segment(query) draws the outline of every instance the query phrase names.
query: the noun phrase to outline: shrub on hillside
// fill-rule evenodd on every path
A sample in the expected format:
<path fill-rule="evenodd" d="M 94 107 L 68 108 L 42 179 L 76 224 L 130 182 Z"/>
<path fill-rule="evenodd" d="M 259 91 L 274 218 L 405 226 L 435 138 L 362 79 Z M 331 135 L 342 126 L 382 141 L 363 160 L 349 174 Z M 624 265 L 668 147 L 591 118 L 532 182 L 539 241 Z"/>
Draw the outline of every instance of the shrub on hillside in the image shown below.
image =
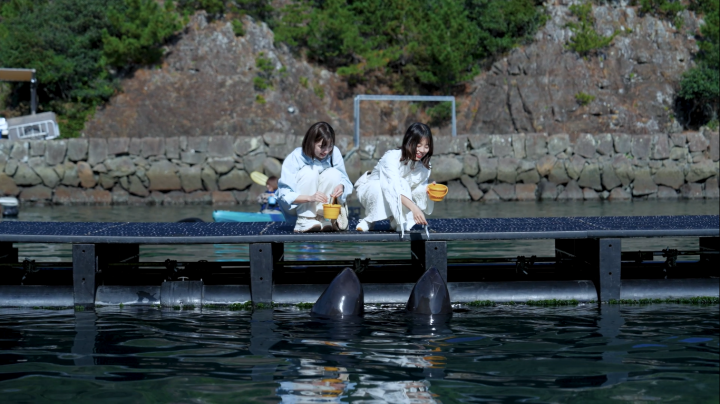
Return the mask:
<path fill-rule="evenodd" d="M 276 40 L 284 42 L 297 50 L 302 51 L 312 60 L 333 69 L 353 83 L 373 81 L 389 85 L 399 92 L 449 92 L 451 87 L 468 79 L 476 73 L 478 61 L 506 51 L 533 34 L 545 20 L 540 3 L 534 0 L 509 0 L 500 2 L 488 0 L 468 0 L 464 2 L 449 0 L 426 1 L 418 0 L 368 0 L 353 2 L 330 0 L 323 2 L 299 0 L 284 7 L 275 28 Z"/>
<path fill-rule="evenodd" d="M 720 110 L 720 12 L 717 0 L 701 4 L 704 8 L 698 11 L 704 12 L 705 22 L 700 29 L 701 39 L 698 43 L 700 50 L 695 58 L 696 66 L 684 73 L 680 86 L 680 90 L 678 94 L 678 103 L 679 115 L 686 126 L 696 127 L 710 123 L 716 126 Z"/>
<path fill-rule="evenodd" d="M 38 97 L 40 110 L 51 110 L 58 113 L 62 136 L 77 136 L 88 116 L 119 89 L 117 78 L 110 68 L 115 67 L 127 68 L 128 64 L 140 64 L 155 63 L 162 54 L 160 47 L 164 42 L 180 26 L 176 15 L 167 8 L 160 8 L 154 0 L 15 0 L 2 3 L 0 7 L 0 66 L 17 68 L 34 68 L 39 82 Z M 29 113 L 27 83 L 15 83 L 10 102 L 12 107 L 24 109 L 20 113 Z"/>
<path fill-rule="evenodd" d="M 576 52 L 582 56 L 586 56 L 608 46 L 619 32 L 617 30 L 608 36 L 604 36 L 595 31 L 594 26 L 594 18 L 592 14 L 592 3 L 585 3 L 583 4 L 574 4 L 569 7 L 570 12 L 578 18 L 578 23 L 573 22 L 567 23 L 567 27 L 573 32 L 573 36 L 568 41 L 567 47 Z"/>

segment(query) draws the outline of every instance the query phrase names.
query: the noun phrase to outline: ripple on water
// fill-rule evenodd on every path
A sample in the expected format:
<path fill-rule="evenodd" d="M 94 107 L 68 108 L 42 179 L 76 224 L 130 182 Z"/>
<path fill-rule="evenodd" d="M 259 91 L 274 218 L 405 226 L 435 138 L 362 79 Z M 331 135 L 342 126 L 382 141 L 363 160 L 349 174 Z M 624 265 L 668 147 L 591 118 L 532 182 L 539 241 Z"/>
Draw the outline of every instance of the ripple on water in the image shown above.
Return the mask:
<path fill-rule="evenodd" d="M 718 306 L 654 305 L 635 307 L 588 305 L 548 308 L 517 305 L 458 310 L 450 320 L 429 324 L 394 309 L 370 311 L 361 321 L 339 322 L 313 318 L 306 310 L 265 310 L 252 313 L 211 310 L 178 311 L 146 308 L 106 308 L 85 312 L 5 309 L 0 312 L 0 390 L 10 402 L 73 400 L 105 402 L 135 401 L 182 402 L 191 400 L 249 402 L 257 401 L 328 402 L 374 400 L 378 402 L 445 402 L 512 401 L 534 402 L 678 399 L 685 401 L 717 401 L 719 360 Z"/>

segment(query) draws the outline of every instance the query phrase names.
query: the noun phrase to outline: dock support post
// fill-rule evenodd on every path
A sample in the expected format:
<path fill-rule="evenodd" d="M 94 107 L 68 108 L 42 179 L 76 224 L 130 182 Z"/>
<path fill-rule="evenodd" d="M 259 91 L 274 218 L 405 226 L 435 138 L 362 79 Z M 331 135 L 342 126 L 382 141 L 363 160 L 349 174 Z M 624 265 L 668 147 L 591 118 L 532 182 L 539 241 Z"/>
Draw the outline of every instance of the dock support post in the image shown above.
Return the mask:
<path fill-rule="evenodd" d="M 272 300 L 273 272 L 275 262 L 280 260 L 283 255 L 284 245 L 281 243 L 253 243 L 249 245 L 251 281 L 250 290 L 251 294 L 251 298 L 254 304 L 262 303 L 265 304 L 270 304 Z"/>
<path fill-rule="evenodd" d="M 96 245 L 92 244 L 74 244 L 72 249 L 73 265 L 74 304 L 77 306 L 92 307 L 95 301 L 96 285 L 96 276 L 97 262 Z"/>
<path fill-rule="evenodd" d="M 18 263 L 18 248 L 13 247 L 13 242 L 2 242 L 0 245 L 0 262 L 5 263 Z"/>
<path fill-rule="evenodd" d="M 597 257 L 598 263 L 598 295 L 599 301 L 620 300 L 621 280 L 621 239 L 594 239 L 598 246 L 598 253 Z"/>
<path fill-rule="evenodd" d="M 555 240 L 556 258 L 573 258 L 573 265 L 591 265 L 592 277 L 596 287 L 599 301 L 620 300 L 621 278 L 621 239 L 569 239 L 563 240 Z"/>
<path fill-rule="evenodd" d="M 433 267 L 435 267 L 440 273 L 444 281 L 447 283 L 447 245 L 445 241 L 411 240 L 411 259 L 414 265 L 420 265 L 424 271 Z"/>

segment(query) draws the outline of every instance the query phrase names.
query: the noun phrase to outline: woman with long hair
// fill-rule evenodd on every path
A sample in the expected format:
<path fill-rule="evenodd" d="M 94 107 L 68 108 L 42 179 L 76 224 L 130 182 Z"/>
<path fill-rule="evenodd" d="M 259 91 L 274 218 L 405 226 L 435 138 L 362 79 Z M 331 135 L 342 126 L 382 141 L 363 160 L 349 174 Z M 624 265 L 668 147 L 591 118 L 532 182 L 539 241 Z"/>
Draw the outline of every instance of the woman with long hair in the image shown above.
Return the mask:
<path fill-rule="evenodd" d="M 372 171 L 362 175 L 355 185 L 360 202 L 364 206 L 366 215 L 357 226 L 357 231 L 367 231 L 372 228 L 374 222 L 390 218 L 391 228 L 402 233 L 416 224 L 427 225 L 425 215 L 432 213 L 434 202 L 428 198 L 427 187 L 431 171 L 430 159 L 433 153 L 433 138 L 429 127 L 422 123 L 414 123 L 407 129 L 400 148 L 386 152 Z"/>

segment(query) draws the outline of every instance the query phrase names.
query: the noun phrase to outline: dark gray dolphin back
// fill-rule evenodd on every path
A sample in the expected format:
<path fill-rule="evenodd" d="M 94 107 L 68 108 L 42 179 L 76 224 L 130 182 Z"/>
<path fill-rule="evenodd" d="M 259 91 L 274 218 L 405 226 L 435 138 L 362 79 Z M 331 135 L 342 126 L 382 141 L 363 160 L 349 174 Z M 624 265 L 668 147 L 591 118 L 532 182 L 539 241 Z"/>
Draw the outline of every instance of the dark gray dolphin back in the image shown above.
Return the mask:
<path fill-rule="evenodd" d="M 345 268 L 341 273 L 336 276 L 314 305 L 311 311 L 312 313 L 324 316 L 340 318 L 350 316 L 358 316 L 363 314 L 364 308 L 364 294 L 361 283 L 353 271 L 349 268 Z"/>
<path fill-rule="evenodd" d="M 452 309 L 448 289 L 439 272 L 436 268 L 432 267 L 423 274 L 414 287 L 406 306 L 406 310 L 411 313 L 432 315 L 441 314 L 452 314 Z"/>

